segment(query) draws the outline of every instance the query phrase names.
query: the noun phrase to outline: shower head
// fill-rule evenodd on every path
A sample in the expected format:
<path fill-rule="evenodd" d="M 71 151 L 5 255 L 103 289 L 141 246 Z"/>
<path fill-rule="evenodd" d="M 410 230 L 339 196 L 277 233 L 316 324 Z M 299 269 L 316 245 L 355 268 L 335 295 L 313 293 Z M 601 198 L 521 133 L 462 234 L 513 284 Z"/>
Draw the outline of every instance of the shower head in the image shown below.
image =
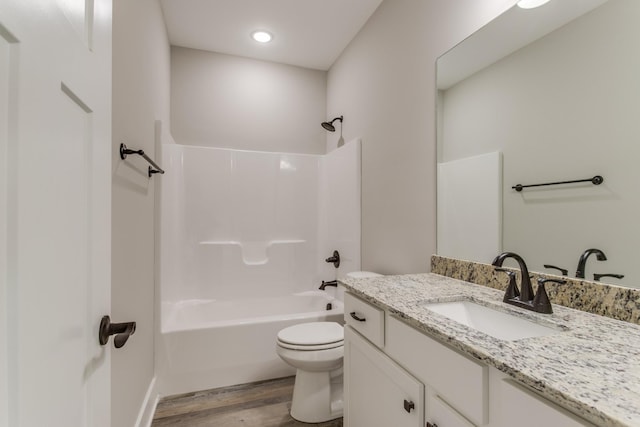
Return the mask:
<path fill-rule="evenodd" d="M 342 124 L 343 118 L 343 116 L 341 116 L 335 118 L 329 122 L 322 122 L 321 125 L 324 129 L 331 132 L 335 132 L 335 128 L 333 124 L 336 120 L 340 121 Z"/>

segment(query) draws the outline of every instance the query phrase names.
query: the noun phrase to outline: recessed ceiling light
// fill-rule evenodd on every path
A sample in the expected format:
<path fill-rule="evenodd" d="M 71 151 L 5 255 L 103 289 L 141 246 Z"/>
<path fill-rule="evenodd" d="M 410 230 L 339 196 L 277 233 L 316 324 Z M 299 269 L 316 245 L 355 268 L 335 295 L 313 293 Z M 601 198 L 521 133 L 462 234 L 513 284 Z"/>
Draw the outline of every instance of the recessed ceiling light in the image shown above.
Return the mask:
<path fill-rule="evenodd" d="M 254 31 L 251 35 L 252 39 L 260 43 L 266 43 L 270 42 L 273 38 L 272 34 L 268 32 L 263 30 L 258 30 L 260 31 Z"/>
<path fill-rule="evenodd" d="M 520 8 L 527 9 L 531 9 L 539 7 L 545 4 L 551 0 L 520 0 L 517 4 Z"/>

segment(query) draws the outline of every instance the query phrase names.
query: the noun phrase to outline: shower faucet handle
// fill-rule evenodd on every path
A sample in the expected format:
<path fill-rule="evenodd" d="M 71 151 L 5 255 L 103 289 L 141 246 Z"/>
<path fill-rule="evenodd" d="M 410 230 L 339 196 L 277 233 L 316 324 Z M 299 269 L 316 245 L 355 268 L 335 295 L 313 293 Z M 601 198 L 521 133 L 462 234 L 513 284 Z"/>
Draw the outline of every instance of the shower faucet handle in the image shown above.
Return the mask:
<path fill-rule="evenodd" d="M 340 266 L 340 255 L 338 251 L 336 250 L 333 251 L 333 256 L 330 257 L 325 260 L 328 263 L 333 263 L 334 267 L 337 268 Z"/>

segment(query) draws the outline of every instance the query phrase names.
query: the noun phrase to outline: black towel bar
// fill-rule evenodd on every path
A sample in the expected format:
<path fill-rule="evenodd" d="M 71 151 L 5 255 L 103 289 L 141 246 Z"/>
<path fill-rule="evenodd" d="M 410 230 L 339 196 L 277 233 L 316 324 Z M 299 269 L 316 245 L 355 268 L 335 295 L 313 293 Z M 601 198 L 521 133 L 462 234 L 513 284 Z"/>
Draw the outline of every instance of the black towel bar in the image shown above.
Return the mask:
<path fill-rule="evenodd" d="M 604 179 L 601 175 L 597 175 L 592 178 L 577 180 L 564 181 L 547 183 L 526 185 L 518 184 L 510 188 L 514 189 L 519 192 L 525 188 L 534 187 L 554 185 L 569 184 L 574 183 L 587 182 L 591 182 L 595 185 L 599 185 L 603 183 Z"/>
<path fill-rule="evenodd" d="M 122 160 L 126 159 L 127 155 L 136 154 L 141 156 L 149 163 L 154 167 L 152 169 L 151 165 L 148 169 L 148 176 L 150 177 L 154 174 L 158 173 L 163 174 L 165 173 L 154 161 L 145 154 L 143 150 L 135 150 L 129 149 L 124 143 L 120 143 L 120 156 Z"/>

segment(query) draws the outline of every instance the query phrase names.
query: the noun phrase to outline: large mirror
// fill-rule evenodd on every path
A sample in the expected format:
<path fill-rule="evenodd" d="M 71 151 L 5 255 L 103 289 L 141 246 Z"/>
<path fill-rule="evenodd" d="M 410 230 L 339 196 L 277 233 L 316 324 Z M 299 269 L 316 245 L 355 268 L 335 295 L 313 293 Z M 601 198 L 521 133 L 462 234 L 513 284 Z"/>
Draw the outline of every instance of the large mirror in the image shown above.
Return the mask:
<path fill-rule="evenodd" d="M 466 233 L 457 233 L 455 223 L 443 231 L 439 225 L 458 212 L 466 212 L 466 222 L 474 222 L 476 213 L 484 204 L 492 208 L 493 221 L 500 221 L 496 231 L 490 232 L 498 243 L 489 251 L 504 250 L 516 252 L 524 257 L 531 270 L 559 274 L 551 265 L 566 269 L 575 278 L 580 256 L 586 249 L 597 248 L 605 254 L 607 260 L 601 260 L 594 254 L 587 259 L 584 273 L 586 280 L 594 280 L 595 274 L 601 282 L 640 288 L 640 272 L 637 267 L 640 241 L 640 65 L 640 0 L 552 0 L 537 9 L 512 8 L 440 58 L 437 63 L 438 91 L 438 167 L 453 165 L 458 177 L 468 173 L 468 181 L 483 182 L 483 174 L 497 174 L 480 165 L 477 173 L 463 162 L 498 152 L 498 180 L 488 180 L 481 190 L 451 191 L 437 196 L 455 200 L 438 211 L 438 251 L 441 255 L 469 259 L 462 249 L 486 240 Z M 517 191 L 512 186 L 590 179 L 601 175 L 604 181 L 598 186 L 590 182 L 532 187 Z M 481 253 L 474 261 L 491 262 L 490 256 Z M 474 197 L 486 189 L 497 197 Z M 486 228 L 479 219 L 478 228 Z"/>

